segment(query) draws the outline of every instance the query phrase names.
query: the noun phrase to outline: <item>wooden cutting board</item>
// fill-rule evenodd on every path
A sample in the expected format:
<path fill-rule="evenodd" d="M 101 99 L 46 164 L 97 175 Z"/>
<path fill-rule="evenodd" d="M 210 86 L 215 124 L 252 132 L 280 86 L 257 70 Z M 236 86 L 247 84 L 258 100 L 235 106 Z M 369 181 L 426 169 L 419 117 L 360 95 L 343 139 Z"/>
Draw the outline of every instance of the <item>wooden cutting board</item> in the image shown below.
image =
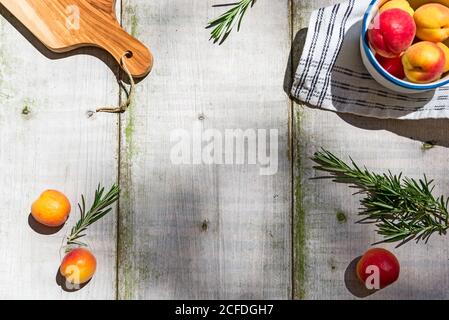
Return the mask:
<path fill-rule="evenodd" d="M 125 61 L 126 65 L 133 76 L 137 78 L 143 77 L 149 73 L 153 64 L 153 56 L 147 47 L 126 32 L 120 25 L 116 18 L 115 11 L 115 0 L 0 0 L 1 4 L 29 29 L 42 43 L 52 51 L 60 53 L 70 51 L 79 47 L 92 46 L 100 47 L 107 51 L 120 63 L 121 58 L 128 52 L 130 52 Z"/>

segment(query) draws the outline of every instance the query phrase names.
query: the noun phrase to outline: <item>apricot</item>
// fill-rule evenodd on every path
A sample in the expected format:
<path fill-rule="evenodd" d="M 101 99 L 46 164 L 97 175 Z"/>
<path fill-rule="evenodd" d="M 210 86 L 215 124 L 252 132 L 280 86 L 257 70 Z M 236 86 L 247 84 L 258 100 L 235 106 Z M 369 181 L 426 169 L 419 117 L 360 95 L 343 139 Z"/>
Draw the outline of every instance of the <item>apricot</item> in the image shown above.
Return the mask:
<path fill-rule="evenodd" d="M 438 42 L 442 42 L 449 38 L 449 8 L 443 5 L 436 3 L 430 3 L 422 6 L 417 9 L 414 15 L 414 19 L 417 27 L 416 36 L 420 39 L 426 41 Z"/>
<path fill-rule="evenodd" d="M 402 62 L 404 67 L 404 71 L 409 81 L 416 83 L 429 83 L 440 79 L 444 71 L 446 60 L 444 51 L 435 43 L 427 41 L 423 41 L 415 44 L 406 51 L 402 57 Z"/>
<path fill-rule="evenodd" d="M 438 3 L 446 6 L 449 7 L 449 0 L 408 0 L 409 3 L 411 7 L 415 10 L 422 6 L 423 5 L 430 3 Z"/>
<path fill-rule="evenodd" d="M 446 44 L 442 43 L 437 43 L 437 44 L 443 51 L 445 55 L 445 66 L 443 70 L 444 74 L 445 73 L 449 71 L 449 48 Z"/>
<path fill-rule="evenodd" d="M 386 58 L 376 54 L 376 58 L 379 63 L 388 73 L 397 78 L 401 80 L 405 78 L 404 68 L 402 62 L 401 57 L 390 58 Z"/>
<path fill-rule="evenodd" d="M 95 273 L 96 269 L 96 258 L 88 249 L 84 248 L 77 248 L 70 251 L 64 258 L 60 266 L 60 271 L 61 275 L 65 277 L 67 281 L 73 284 L 78 285 L 83 284 L 87 282 L 92 278 Z"/>
<path fill-rule="evenodd" d="M 396 8 L 401 9 L 407 12 L 412 16 L 414 15 L 414 9 L 412 8 L 407 0 L 391 0 L 384 4 L 379 10 L 381 13 L 387 10 Z"/>
<path fill-rule="evenodd" d="M 399 56 L 412 45 L 416 32 L 416 27 L 414 19 L 405 10 L 397 9 L 390 9 L 376 15 L 370 25 L 367 34 L 369 43 L 372 49 L 378 54 L 386 58 L 393 58 Z"/>
<path fill-rule="evenodd" d="M 380 286 L 374 289 L 382 289 L 392 284 L 398 280 L 400 272 L 400 265 L 398 260 L 392 253 L 385 249 L 379 248 L 375 248 L 367 251 L 359 261 L 356 268 L 357 276 L 365 285 L 369 277 L 370 284 L 376 284 Z"/>
<path fill-rule="evenodd" d="M 64 224 L 68 218 L 71 210 L 71 206 L 69 201 L 67 197 L 62 193 L 58 191 L 54 190 L 45 190 L 40 196 L 31 206 L 31 213 L 34 219 L 40 223 L 46 226 L 51 227 L 58 227 Z"/>

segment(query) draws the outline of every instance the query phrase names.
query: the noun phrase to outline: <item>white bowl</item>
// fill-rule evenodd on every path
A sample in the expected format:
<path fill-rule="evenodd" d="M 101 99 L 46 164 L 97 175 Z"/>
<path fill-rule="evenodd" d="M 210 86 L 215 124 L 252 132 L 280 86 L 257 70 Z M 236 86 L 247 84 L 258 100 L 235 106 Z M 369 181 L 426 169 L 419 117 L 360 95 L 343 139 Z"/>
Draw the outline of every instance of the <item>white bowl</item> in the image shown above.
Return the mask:
<path fill-rule="evenodd" d="M 449 83 L 449 75 L 447 75 L 443 78 L 437 81 L 425 84 L 418 84 L 410 82 L 406 80 L 396 78 L 386 71 L 379 63 L 375 57 L 374 53 L 370 48 L 367 38 L 367 31 L 371 22 L 382 5 L 389 0 L 372 0 L 364 16 L 363 23 L 363 27 L 360 40 L 360 46 L 362 59 L 364 64 L 368 71 L 378 83 L 391 90 L 402 93 L 420 93 L 436 89 Z"/>

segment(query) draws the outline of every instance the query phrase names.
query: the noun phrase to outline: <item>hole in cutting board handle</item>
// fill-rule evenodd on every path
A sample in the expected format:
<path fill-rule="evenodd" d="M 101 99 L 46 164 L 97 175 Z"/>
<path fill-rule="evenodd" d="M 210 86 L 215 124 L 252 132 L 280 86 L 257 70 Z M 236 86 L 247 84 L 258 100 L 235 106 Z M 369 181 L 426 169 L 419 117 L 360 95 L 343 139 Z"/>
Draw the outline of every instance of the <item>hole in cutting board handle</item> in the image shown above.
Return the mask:
<path fill-rule="evenodd" d="M 133 87 L 134 85 L 134 77 L 130 72 L 128 67 L 127 62 L 128 61 L 133 58 L 134 53 L 130 50 L 127 50 L 122 56 L 120 64 L 123 71 L 125 71 L 129 79 L 129 82 L 130 80 Z"/>
<path fill-rule="evenodd" d="M 133 56 L 133 52 L 131 50 L 127 50 L 124 54 L 124 55 L 127 59 L 131 59 Z"/>
<path fill-rule="evenodd" d="M 129 49 L 122 49 L 120 56 L 117 56 L 116 59 L 121 67 L 121 69 L 127 73 L 129 73 L 128 76 L 132 76 L 134 79 L 138 79 L 140 80 L 144 78 L 148 73 L 151 69 L 152 64 L 152 58 L 151 53 L 149 53 L 150 61 L 150 65 L 149 70 L 144 71 L 147 66 L 142 64 L 142 56 L 140 51 L 136 51 Z M 136 67 L 137 69 L 138 72 L 136 72 Z"/>

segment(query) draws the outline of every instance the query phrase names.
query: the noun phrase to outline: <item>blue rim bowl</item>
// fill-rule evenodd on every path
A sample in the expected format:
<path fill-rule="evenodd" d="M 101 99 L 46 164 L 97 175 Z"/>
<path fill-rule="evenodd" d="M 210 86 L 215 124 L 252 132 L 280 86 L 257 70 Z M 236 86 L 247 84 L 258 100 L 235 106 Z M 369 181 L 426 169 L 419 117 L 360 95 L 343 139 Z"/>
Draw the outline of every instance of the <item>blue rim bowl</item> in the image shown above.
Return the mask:
<path fill-rule="evenodd" d="M 368 42 L 367 37 L 367 32 L 370 22 L 377 12 L 379 8 L 383 3 L 388 2 L 385 0 L 372 0 L 367 9 L 364 15 L 362 32 L 361 39 L 362 44 L 361 47 L 369 61 L 369 62 L 382 77 L 389 82 L 404 89 L 405 91 L 416 92 L 422 92 L 432 90 L 443 86 L 449 83 L 449 75 L 448 75 L 441 79 L 427 84 L 418 84 L 403 80 L 397 78 L 388 73 L 379 63 L 375 57 L 374 53 L 371 49 Z"/>

